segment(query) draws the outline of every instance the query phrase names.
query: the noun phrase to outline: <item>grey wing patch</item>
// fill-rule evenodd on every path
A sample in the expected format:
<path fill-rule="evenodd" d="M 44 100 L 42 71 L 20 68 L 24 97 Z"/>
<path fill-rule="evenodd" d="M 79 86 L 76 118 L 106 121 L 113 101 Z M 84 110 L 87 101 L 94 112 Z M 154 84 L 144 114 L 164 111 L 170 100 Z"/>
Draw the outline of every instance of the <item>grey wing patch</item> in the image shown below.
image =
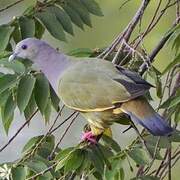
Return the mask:
<path fill-rule="evenodd" d="M 129 78 L 135 82 L 135 83 L 141 85 L 139 84 L 145 85 L 150 87 L 148 88 L 153 87 L 155 87 L 143 79 L 142 78 L 138 73 L 134 72 L 119 66 L 115 66 L 117 70 L 121 73 L 125 75 Z"/>
<path fill-rule="evenodd" d="M 132 96 L 132 98 L 134 98 L 144 95 L 150 88 L 150 86 L 146 84 L 141 84 L 129 82 L 125 80 L 121 79 L 113 79 L 123 85 Z"/>

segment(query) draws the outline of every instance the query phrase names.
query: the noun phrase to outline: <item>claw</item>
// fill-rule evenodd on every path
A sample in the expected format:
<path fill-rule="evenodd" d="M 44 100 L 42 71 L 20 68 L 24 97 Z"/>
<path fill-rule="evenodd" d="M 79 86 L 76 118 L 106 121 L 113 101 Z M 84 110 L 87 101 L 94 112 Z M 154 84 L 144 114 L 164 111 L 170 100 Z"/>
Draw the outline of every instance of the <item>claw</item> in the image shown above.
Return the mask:
<path fill-rule="evenodd" d="M 96 138 L 92 133 L 90 130 L 89 132 L 87 132 L 83 133 L 82 138 L 81 136 L 81 140 L 86 141 L 87 141 L 93 144 L 97 144 L 97 142 Z"/>

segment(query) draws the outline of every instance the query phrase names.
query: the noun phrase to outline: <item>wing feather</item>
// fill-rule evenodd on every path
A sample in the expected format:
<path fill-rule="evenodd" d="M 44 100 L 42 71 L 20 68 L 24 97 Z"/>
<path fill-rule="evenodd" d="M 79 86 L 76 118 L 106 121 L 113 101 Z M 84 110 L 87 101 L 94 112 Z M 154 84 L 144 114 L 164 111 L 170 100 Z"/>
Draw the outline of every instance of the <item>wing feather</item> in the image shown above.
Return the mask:
<path fill-rule="evenodd" d="M 64 73 L 60 81 L 59 86 L 59 95 L 63 102 L 69 107 L 76 110 L 84 112 L 97 111 L 103 111 L 109 109 L 114 108 L 116 103 L 121 103 L 137 97 L 143 95 L 150 87 L 144 83 L 139 84 L 134 79 L 130 78 L 125 74 L 119 72 L 111 62 L 100 60 L 95 59 L 95 61 L 85 59 L 87 60 L 82 60 L 71 67 Z"/>

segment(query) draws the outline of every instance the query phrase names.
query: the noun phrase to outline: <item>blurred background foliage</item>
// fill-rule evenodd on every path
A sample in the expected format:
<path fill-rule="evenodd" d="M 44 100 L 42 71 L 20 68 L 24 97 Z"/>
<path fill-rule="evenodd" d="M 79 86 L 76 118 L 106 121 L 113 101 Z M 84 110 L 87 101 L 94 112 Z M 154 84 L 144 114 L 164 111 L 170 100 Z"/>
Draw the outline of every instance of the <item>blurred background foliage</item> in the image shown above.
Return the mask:
<path fill-rule="evenodd" d="M 122 31 L 134 15 L 142 1 L 138 0 L 130 1 L 122 8 L 120 8 L 123 1 L 115 0 L 110 1 L 106 0 L 100 0 L 96 1 L 90 0 L 57 0 L 54 7 L 54 1 L 44 1 L 25 0 L 20 3 L 4 11 L 0 12 L 0 62 L 1 66 L 0 83 L 0 91 L 1 95 L 0 100 L 2 124 L 1 138 L 0 144 L 4 144 L 8 139 L 6 133 L 11 137 L 16 131 L 19 118 L 28 120 L 36 110 L 37 107 L 40 111 L 41 115 L 36 116 L 37 123 L 31 123 L 27 129 L 21 135 L 21 139 L 7 148 L 0 156 L 2 163 L 19 159 L 13 163 L 3 164 L 0 169 L 2 178 L 24 179 L 40 173 L 37 179 L 50 179 L 61 178 L 72 179 L 77 175 L 84 179 L 88 174 L 90 178 L 102 179 L 129 179 L 135 176 L 136 171 L 145 165 L 148 173 L 152 162 L 152 168 L 158 167 L 158 163 L 153 162 L 144 148 L 139 138 L 135 139 L 136 134 L 131 130 L 124 134 L 120 134 L 125 128 L 122 126 L 113 126 L 113 140 L 105 135 L 98 146 L 88 146 L 82 143 L 78 144 L 80 134 L 85 123 L 81 118 L 71 128 L 72 134 L 69 134 L 64 141 L 67 141 L 60 147 L 66 147 L 62 151 L 56 145 L 60 132 L 62 135 L 63 129 L 55 134 L 55 137 L 49 134 L 57 130 L 49 125 L 45 126 L 52 119 L 56 118 L 55 111 L 59 111 L 59 101 L 43 75 L 36 71 L 28 64 L 22 64 L 21 61 L 12 64 L 6 61 L 11 53 L 14 44 L 24 38 L 33 36 L 47 40 L 50 44 L 62 51 L 70 55 L 77 56 L 95 56 L 111 43 L 114 38 Z M 179 63 L 179 25 L 173 31 L 170 42 L 163 48 L 157 56 L 152 68 L 147 72 L 145 77 L 152 81 L 157 88 L 151 91 L 151 96 L 154 100 L 154 105 L 161 110 L 168 109 L 167 115 L 172 116 L 173 120 L 173 125 L 177 126 L 179 119 L 179 91 L 175 92 L 173 97 L 165 98 L 169 95 L 162 89 L 166 84 L 165 79 L 168 72 L 172 72 L 173 68 Z M 143 46 L 149 54 L 171 26 L 176 17 L 176 13 L 175 6 L 171 6 L 163 16 L 161 20 L 148 36 L 146 36 L 143 42 Z M 150 154 L 154 156 L 154 151 L 158 151 L 155 155 L 155 162 L 161 162 L 163 158 L 162 154 L 172 145 L 168 141 L 173 142 L 174 149 L 177 147 L 180 140 L 179 134 L 177 133 L 169 139 L 165 138 L 159 140 L 149 135 L 145 137 Z M 141 21 L 141 26 L 137 26 L 131 37 L 131 41 L 147 26 L 157 6 L 157 1 L 151 0 L 151 1 Z M 6 7 L 10 4 L 15 2 L 14 0 L 4 1 L 0 0 L 0 9 Z M 178 174 L 179 162 L 173 170 L 171 175 L 175 180 L 180 174 Z M 62 122 L 72 112 L 65 108 L 61 117 Z M 147 176 L 144 175 L 138 179 L 157 179 L 159 178 Z M 165 6 L 167 2 L 162 0 L 161 8 Z M 136 64 L 131 68 L 137 70 L 138 66 Z M 9 154 L 17 148 L 17 153 Z M 43 116 L 46 123 L 40 122 Z M 176 74 L 171 74 L 173 81 Z M 22 145 L 24 147 L 22 153 L 20 153 Z M 112 60 L 113 53 L 108 59 Z M 34 131 L 28 130 L 35 127 Z M 138 59 L 142 64 L 142 58 Z M 25 125 L 30 123 L 26 120 Z M 76 146 L 71 148 L 66 148 L 70 146 Z M 20 115 L 20 111 L 25 116 Z M 27 142 L 30 137 L 34 137 Z M 47 134 L 43 137 L 41 134 Z M 174 85 L 174 81 L 170 82 Z M 46 133 L 50 126 L 50 130 Z"/>

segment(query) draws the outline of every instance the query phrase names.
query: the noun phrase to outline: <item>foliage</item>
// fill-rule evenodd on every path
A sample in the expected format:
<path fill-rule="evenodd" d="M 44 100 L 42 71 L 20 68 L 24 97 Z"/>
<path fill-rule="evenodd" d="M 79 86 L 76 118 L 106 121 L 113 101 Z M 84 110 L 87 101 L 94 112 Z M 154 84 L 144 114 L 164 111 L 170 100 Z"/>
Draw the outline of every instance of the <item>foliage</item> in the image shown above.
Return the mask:
<path fill-rule="evenodd" d="M 55 122 L 45 135 L 34 137 L 27 142 L 22 151 L 22 157 L 16 161 L 2 164 L 0 168 L 0 178 L 5 179 L 11 178 L 15 180 L 34 179 L 42 180 L 59 179 L 73 179 L 76 177 L 83 179 L 90 178 L 114 180 L 122 180 L 126 179 L 125 163 L 129 164 L 129 170 L 135 172 L 138 167 L 137 176 L 131 179 L 153 180 L 160 179 L 166 170 L 160 166 L 158 171 L 154 170 L 152 166 L 155 161 L 167 168 L 167 154 L 172 145 L 180 142 L 180 136 L 178 130 L 170 137 L 155 138 L 144 130 L 141 132 L 141 136 L 137 136 L 127 148 L 123 149 L 110 137 L 103 135 L 98 144 L 89 144 L 83 141 L 74 147 L 70 147 L 63 149 L 56 145 L 53 133 L 58 127 L 54 127 Z M 8 73 L 0 72 L 0 106 L 2 123 L 7 135 L 12 123 L 16 106 L 25 117 L 28 124 L 38 109 L 42 115 L 45 123 L 49 122 L 52 106 L 57 112 L 62 111 L 59 106 L 59 99 L 43 74 L 33 69 L 28 61 L 17 61 L 12 63 L 8 62 L 8 58 L 12 51 L 12 41 L 17 42 L 28 37 L 35 37 L 41 39 L 46 29 L 55 39 L 66 41 L 66 33 L 74 35 L 73 24 L 83 30 L 84 25 L 92 27 L 90 15 L 103 16 L 100 8 L 96 1 L 92 0 L 51 0 L 42 2 L 38 1 L 34 6 L 28 7 L 20 17 L 16 17 L 10 22 L 0 26 L 0 65 L 9 70 Z M 172 125 L 176 128 L 180 120 L 180 115 L 179 80 L 174 81 L 178 75 L 180 59 L 180 55 L 179 51 L 180 47 L 180 26 L 177 25 L 168 31 L 169 39 L 169 43 L 174 51 L 175 57 L 162 73 L 157 70 L 152 64 L 145 73 L 144 78 L 152 78 L 154 82 L 159 103 L 157 110 L 164 109 L 164 114 L 169 120 Z M 144 63 L 148 63 L 148 58 L 145 50 L 141 46 L 137 46 L 138 38 L 128 44 L 128 40 L 125 36 L 128 31 L 123 36 L 127 42 L 119 41 L 121 49 L 114 49 L 105 56 L 106 60 L 111 60 L 115 56 L 113 61 L 118 59 L 119 63 L 117 63 L 137 72 Z M 94 50 L 85 48 L 72 50 L 68 55 L 79 57 L 89 57 L 102 56 L 106 50 L 102 48 Z M 171 152 L 171 159 L 175 161 L 178 157 L 179 148 L 176 152 Z M 76 118 L 75 113 L 69 116 L 63 123 L 71 118 Z M 163 82 L 164 77 L 167 82 Z M 151 99 L 151 94 L 147 95 Z M 175 84 L 174 88 L 171 87 Z"/>

